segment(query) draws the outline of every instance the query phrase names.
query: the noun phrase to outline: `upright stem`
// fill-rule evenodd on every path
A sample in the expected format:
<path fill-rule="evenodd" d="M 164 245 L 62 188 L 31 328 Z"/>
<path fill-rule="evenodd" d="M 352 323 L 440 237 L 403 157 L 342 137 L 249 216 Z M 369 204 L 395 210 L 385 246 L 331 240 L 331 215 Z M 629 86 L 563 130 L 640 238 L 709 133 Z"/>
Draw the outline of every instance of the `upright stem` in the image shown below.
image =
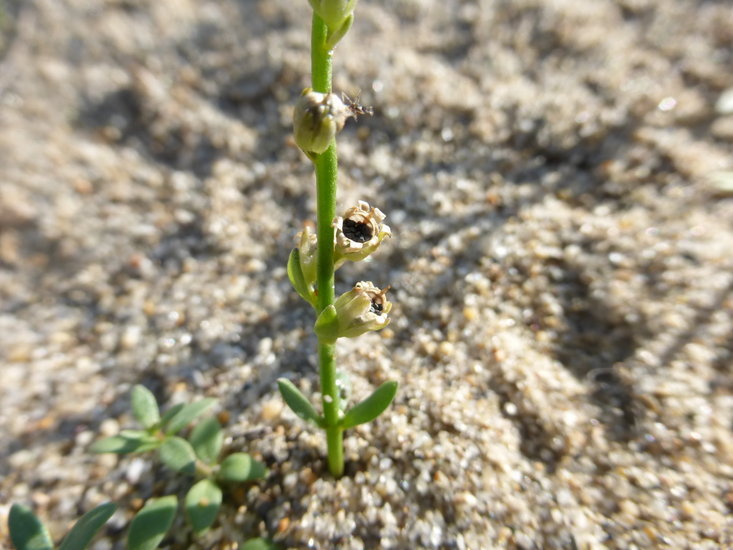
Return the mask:
<path fill-rule="evenodd" d="M 314 12 L 312 23 L 311 50 L 312 78 L 312 87 L 314 91 L 322 93 L 328 93 L 332 91 L 332 52 L 326 48 L 326 42 L 328 29 L 326 25 L 320 17 Z"/>
<path fill-rule="evenodd" d="M 336 213 L 337 167 L 335 139 L 325 152 L 317 156 L 315 162 L 317 193 L 317 236 L 318 240 L 317 273 L 318 309 L 319 313 L 333 303 L 335 298 L 334 281 L 334 230 L 332 223 Z M 319 359 L 322 400 L 326 428 L 329 470 L 336 477 L 341 477 L 344 467 L 342 429 L 338 426 L 339 396 L 336 379 L 335 345 L 319 341 Z M 312 75 L 312 87 L 314 91 L 324 93 L 332 92 L 332 60 L 331 51 L 326 47 L 327 27 L 320 17 L 313 13 L 311 49 Z"/>

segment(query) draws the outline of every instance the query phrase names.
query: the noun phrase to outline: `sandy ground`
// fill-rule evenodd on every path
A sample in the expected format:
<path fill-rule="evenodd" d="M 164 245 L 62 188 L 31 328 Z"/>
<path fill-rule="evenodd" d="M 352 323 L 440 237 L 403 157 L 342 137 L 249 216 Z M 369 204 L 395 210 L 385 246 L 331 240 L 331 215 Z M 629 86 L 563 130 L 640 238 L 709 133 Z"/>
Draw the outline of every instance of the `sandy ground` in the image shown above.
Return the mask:
<path fill-rule="evenodd" d="M 143 382 L 166 404 L 203 396 L 216 397 L 229 416 L 227 449 L 252 451 L 271 469 L 266 481 L 229 495 L 220 524 L 196 542 L 178 528 L 166 548 L 233 548 L 249 535 L 271 536 L 286 548 L 377 549 L 733 548 L 733 198 L 730 191 L 733 155 L 733 6 L 727 1 L 596 0 L 360 1 L 354 28 L 335 53 L 335 87 L 375 107 L 375 116 L 350 122 L 340 138 L 340 209 L 362 198 L 384 210 L 394 234 L 371 263 L 346 266 L 337 273 L 338 292 L 360 279 L 393 286 L 393 324 L 385 331 L 339 344 L 339 359 L 359 400 L 384 379 L 397 379 L 401 388 L 389 415 L 346 434 L 347 476 L 336 482 L 325 473 L 323 438 L 283 407 L 273 381 L 287 375 L 311 396 L 317 389 L 311 312 L 290 288 L 283 268 L 296 231 L 315 214 L 312 169 L 290 139 L 291 104 L 308 81 L 309 11 L 306 0 L 216 1 L 170 0 L 5 0 L 0 49 L 0 548 L 10 502 L 30 504 L 59 537 L 82 512 L 109 498 L 121 505 L 95 549 L 122 549 L 126 523 L 144 498 L 185 490 L 186 484 L 145 459 L 91 456 L 86 447 L 101 434 L 132 425 L 127 406 L 131 385 Z"/>

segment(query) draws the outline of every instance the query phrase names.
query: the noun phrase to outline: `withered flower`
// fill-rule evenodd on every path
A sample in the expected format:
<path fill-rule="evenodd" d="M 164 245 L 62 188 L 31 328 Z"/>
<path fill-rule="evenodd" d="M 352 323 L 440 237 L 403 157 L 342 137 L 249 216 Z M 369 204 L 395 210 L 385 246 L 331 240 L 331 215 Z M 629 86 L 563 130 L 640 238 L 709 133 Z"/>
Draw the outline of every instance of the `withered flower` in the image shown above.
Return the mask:
<path fill-rule="evenodd" d="M 333 224 L 336 230 L 334 260 L 335 268 L 339 267 L 346 261 L 359 261 L 367 257 L 377 249 L 385 237 L 391 236 L 391 230 L 388 225 L 382 223 L 386 216 L 377 208 L 371 208 L 367 202 L 359 201 L 356 206 L 352 207 L 346 211 L 343 217 L 336 218 Z"/>
<path fill-rule="evenodd" d="M 389 287 L 381 290 L 370 282 L 357 282 L 353 289 L 341 295 L 332 306 L 324 310 L 316 321 L 315 330 L 319 337 L 328 341 L 334 341 L 340 337 L 356 337 L 366 332 L 379 330 L 387 326 L 390 321 L 388 316 L 393 304 L 385 297 Z"/>

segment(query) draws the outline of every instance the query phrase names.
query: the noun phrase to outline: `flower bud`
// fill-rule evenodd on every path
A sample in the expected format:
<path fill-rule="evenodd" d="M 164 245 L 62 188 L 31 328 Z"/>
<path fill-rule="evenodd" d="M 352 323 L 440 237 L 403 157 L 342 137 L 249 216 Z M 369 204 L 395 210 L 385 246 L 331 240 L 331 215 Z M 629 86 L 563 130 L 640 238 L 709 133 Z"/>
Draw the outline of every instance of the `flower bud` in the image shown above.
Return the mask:
<path fill-rule="evenodd" d="M 356 337 L 366 332 L 380 330 L 389 324 L 388 314 L 393 304 L 386 299 L 386 294 L 389 288 L 382 290 L 376 287 L 370 282 L 358 282 L 352 290 L 341 295 L 332 306 L 325 309 L 319 316 L 315 325 L 315 331 L 319 338 L 328 341 L 334 341 L 340 337 Z"/>
<path fill-rule="evenodd" d="M 357 205 L 347 210 L 343 217 L 339 217 L 334 220 L 333 225 L 336 229 L 335 238 L 335 253 L 334 260 L 336 269 L 346 261 L 360 261 L 368 256 L 377 249 L 385 237 L 391 236 L 391 230 L 388 225 L 382 223 L 386 216 L 377 208 L 371 208 L 367 202 L 359 201 Z"/>
<path fill-rule="evenodd" d="M 317 305 L 317 296 L 315 288 L 317 273 L 317 237 L 309 225 L 306 225 L 303 231 L 298 236 L 300 245 L 292 250 L 287 263 L 287 273 L 291 283 L 298 294 L 315 308 Z"/>
<path fill-rule="evenodd" d="M 310 88 L 306 88 L 296 104 L 294 112 L 294 135 L 296 144 L 311 158 L 326 151 L 337 133 L 342 129 L 347 118 L 352 115 L 350 111 L 339 97 L 332 93 L 326 94 L 312 91 Z"/>
<path fill-rule="evenodd" d="M 348 18 L 352 17 L 357 0 L 309 0 L 312 8 L 327 25 L 330 33 L 337 33 L 342 27 Z"/>

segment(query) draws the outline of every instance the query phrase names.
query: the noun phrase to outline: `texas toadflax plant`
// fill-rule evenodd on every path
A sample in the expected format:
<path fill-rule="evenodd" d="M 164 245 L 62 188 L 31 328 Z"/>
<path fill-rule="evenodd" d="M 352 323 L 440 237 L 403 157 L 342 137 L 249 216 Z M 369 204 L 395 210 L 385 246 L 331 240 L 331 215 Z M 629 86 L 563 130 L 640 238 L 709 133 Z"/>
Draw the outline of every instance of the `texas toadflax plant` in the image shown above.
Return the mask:
<path fill-rule="evenodd" d="M 389 322 L 390 303 L 386 296 L 388 288 L 381 289 L 366 281 L 357 282 L 352 289 L 335 298 L 334 271 L 348 261 L 361 261 L 373 253 L 391 232 L 381 211 L 362 201 L 350 208 L 341 217 L 336 217 L 337 163 L 335 137 L 349 117 L 369 111 L 342 100 L 332 92 L 332 55 L 334 46 L 348 31 L 353 21 L 356 0 L 309 0 L 313 11 L 311 45 L 312 88 L 304 90 L 294 109 L 294 141 L 314 164 L 317 190 L 317 221 L 315 234 L 308 226 L 300 233 L 298 246 L 290 254 L 287 271 L 294 290 L 316 310 L 315 332 L 318 338 L 318 351 L 323 414 L 319 414 L 309 400 L 288 379 L 279 379 L 278 384 L 284 400 L 297 415 L 325 430 L 327 439 L 328 466 L 332 475 L 339 478 L 344 472 L 343 441 L 344 430 L 375 419 L 389 406 L 397 391 L 397 381 L 385 382 L 363 401 L 348 409 L 338 389 L 341 377 L 336 368 L 335 347 L 338 338 L 349 338 L 384 328 Z"/>

